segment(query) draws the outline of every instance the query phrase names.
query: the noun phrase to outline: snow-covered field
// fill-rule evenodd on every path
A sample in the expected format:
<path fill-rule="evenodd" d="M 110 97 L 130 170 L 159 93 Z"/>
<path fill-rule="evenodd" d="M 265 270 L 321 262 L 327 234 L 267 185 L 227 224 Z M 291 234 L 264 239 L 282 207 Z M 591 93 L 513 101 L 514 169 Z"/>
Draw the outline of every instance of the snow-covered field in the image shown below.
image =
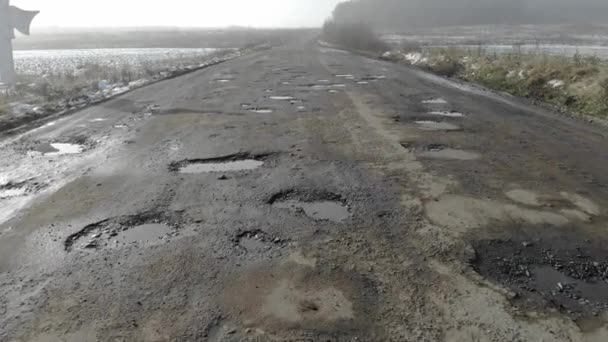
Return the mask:
<path fill-rule="evenodd" d="M 136 49 L 84 49 L 62 50 L 30 50 L 14 51 L 17 74 L 28 75 L 35 75 L 72 73 L 88 65 L 94 64 L 103 67 L 121 67 L 127 65 L 134 69 L 146 67 L 147 65 L 160 63 L 173 60 L 181 61 L 203 57 L 218 51 L 218 49 L 208 48 L 190 48 L 186 49 L 174 48 L 140 48 Z"/>

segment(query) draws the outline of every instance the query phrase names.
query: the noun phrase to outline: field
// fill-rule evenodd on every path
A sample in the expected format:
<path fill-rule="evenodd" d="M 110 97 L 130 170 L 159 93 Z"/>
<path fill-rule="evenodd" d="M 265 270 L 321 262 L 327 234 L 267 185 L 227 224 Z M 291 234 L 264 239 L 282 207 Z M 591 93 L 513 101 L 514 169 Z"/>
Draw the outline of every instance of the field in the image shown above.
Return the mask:
<path fill-rule="evenodd" d="M 160 80 L 189 72 L 271 45 L 278 45 L 293 39 L 293 35 L 303 35 L 303 30 L 260 30 L 235 28 L 220 30 L 146 29 L 113 29 L 98 31 L 68 30 L 35 32 L 29 37 L 20 36 L 14 41 L 16 70 L 18 75 L 18 84 L 12 88 L 0 87 L 0 131 L 10 129 L 31 121 L 57 113 L 69 112 L 123 93 L 132 89 Z"/>

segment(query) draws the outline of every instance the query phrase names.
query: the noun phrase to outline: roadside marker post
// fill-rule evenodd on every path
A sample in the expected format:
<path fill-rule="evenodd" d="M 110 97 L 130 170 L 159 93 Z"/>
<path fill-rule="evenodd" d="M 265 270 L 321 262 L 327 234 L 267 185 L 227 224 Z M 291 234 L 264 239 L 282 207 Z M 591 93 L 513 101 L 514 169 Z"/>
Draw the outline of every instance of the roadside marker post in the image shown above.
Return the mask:
<path fill-rule="evenodd" d="M 15 37 L 15 30 L 29 36 L 31 23 L 39 11 L 28 11 L 22 10 L 14 6 L 10 6 L 9 0 L 0 0 L 0 83 L 10 86 L 14 85 L 16 81 L 16 76 L 13 56 L 12 41 Z"/>

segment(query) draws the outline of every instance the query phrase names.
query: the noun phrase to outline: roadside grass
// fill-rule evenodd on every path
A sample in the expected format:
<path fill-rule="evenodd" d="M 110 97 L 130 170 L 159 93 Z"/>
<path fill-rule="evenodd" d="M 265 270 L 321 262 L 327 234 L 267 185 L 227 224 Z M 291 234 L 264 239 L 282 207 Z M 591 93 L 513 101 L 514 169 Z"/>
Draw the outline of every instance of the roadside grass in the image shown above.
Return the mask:
<path fill-rule="evenodd" d="M 491 89 L 502 91 L 515 95 L 542 101 L 558 106 L 567 111 L 608 120 L 608 63 L 595 57 L 585 57 L 578 55 L 571 57 L 558 56 L 539 53 L 516 53 L 506 54 L 488 53 L 481 49 L 475 50 L 467 50 L 451 48 L 431 49 L 422 53 L 418 52 L 417 60 L 408 59 L 405 54 L 401 54 L 400 61 L 412 64 L 441 75 L 458 78 L 470 82 L 480 84 Z"/>

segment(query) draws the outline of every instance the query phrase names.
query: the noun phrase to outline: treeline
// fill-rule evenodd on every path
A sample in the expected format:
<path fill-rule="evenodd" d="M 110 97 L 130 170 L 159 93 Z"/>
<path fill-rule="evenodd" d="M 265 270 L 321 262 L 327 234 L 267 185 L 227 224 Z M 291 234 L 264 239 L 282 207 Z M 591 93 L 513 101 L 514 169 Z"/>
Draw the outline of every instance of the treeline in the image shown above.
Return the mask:
<path fill-rule="evenodd" d="M 333 15 L 334 20 L 338 22 L 365 22 L 376 27 L 387 29 L 412 28 L 419 27 L 464 25 L 513 24 L 526 24 L 603 23 L 608 22 L 608 0 L 463 0 L 351 0 L 337 5 Z"/>

